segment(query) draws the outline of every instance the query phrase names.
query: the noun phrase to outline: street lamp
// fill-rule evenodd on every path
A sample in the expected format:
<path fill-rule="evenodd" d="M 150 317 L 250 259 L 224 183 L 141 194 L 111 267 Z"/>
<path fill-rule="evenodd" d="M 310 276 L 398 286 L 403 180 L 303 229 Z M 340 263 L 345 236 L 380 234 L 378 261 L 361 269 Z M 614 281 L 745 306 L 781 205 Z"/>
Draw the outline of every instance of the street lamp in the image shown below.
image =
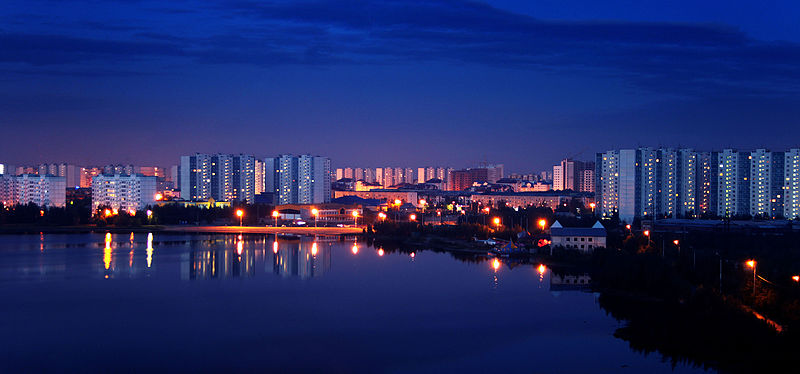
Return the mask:
<path fill-rule="evenodd" d="M 380 212 L 378 213 L 378 217 L 381 221 L 385 221 L 385 220 L 387 217 L 386 213 L 382 212 Z"/>
<path fill-rule="evenodd" d="M 237 209 L 236 212 L 236 216 L 239 217 L 240 221 L 240 228 L 242 225 L 242 223 L 244 212 L 242 209 Z"/>
<path fill-rule="evenodd" d="M 538 222 L 538 224 L 541 228 L 543 232 L 547 223 L 545 219 L 541 219 Z"/>
<path fill-rule="evenodd" d="M 593 202 L 589 204 L 590 207 L 592 211 L 592 215 L 593 215 L 595 214 L 595 210 L 596 204 Z"/>
<path fill-rule="evenodd" d="M 417 217 L 416 218 L 416 214 L 411 214 L 409 217 L 410 221 L 415 221 Z"/>
<path fill-rule="evenodd" d="M 753 269 L 753 297 L 755 297 L 756 289 L 756 278 L 757 262 L 754 260 L 749 260 L 745 262 L 747 266 Z"/>
<path fill-rule="evenodd" d="M 649 230 L 645 230 L 643 233 L 648 239 L 648 246 L 652 245 L 651 244 L 651 240 L 650 242 L 651 237 L 650 236 L 650 232 Z"/>
<path fill-rule="evenodd" d="M 146 217 L 147 215 L 148 223 L 151 219 L 153 214 L 153 211 L 151 210 L 147 210 L 146 213 Z"/>
<path fill-rule="evenodd" d="M 791 277 L 793 281 L 798 282 L 800 282 L 800 275 L 795 275 Z"/>
<path fill-rule="evenodd" d="M 354 227 L 357 227 L 357 220 L 359 216 L 359 215 L 358 211 L 354 209 L 352 212 L 352 216 L 354 217 Z"/>
<path fill-rule="evenodd" d="M 278 227 L 278 218 L 280 215 L 280 213 L 276 210 L 275 209 L 272 213 L 272 215 L 275 221 L 275 223 L 274 227 Z"/>
<path fill-rule="evenodd" d="M 493 217 L 493 222 L 495 226 L 497 226 L 498 230 L 501 223 L 501 219 L 499 217 L 495 217 L 494 219 Z"/>
<path fill-rule="evenodd" d="M 314 207 L 311 211 L 311 213 L 314 217 L 315 227 L 317 227 L 317 218 L 319 214 L 319 210 L 315 208 Z"/>

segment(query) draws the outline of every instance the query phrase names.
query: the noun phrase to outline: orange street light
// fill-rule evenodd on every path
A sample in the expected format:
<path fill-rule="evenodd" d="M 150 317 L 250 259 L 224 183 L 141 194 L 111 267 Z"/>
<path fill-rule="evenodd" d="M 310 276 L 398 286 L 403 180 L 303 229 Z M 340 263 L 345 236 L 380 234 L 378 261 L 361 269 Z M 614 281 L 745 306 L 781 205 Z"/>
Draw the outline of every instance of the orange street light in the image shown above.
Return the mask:
<path fill-rule="evenodd" d="M 280 215 L 280 213 L 276 210 L 275 209 L 272 213 L 272 215 L 275 220 L 275 225 L 273 226 L 277 227 L 278 225 L 278 218 Z"/>
<path fill-rule="evenodd" d="M 679 246 L 679 239 L 678 241 L 677 239 L 672 242 L 677 246 Z"/>
<path fill-rule="evenodd" d="M 159 201 L 163 199 L 163 195 L 161 193 L 157 193 L 154 195 L 154 199 L 157 201 Z"/>
<path fill-rule="evenodd" d="M 541 228 L 544 231 L 547 223 L 545 219 L 540 219 L 538 222 L 538 224 Z"/>
<path fill-rule="evenodd" d="M 411 221 L 415 221 L 417 217 L 416 218 L 416 214 L 411 214 L 409 217 L 409 218 Z"/>
<path fill-rule="evenodd" d="M 483 209 L 488 215 L 490 212 L 490 207 L 487 207 Z"/>
<path fill-rule="evenodd" d="M 386 219 L 387 217 L 387 215 L 383 212 L 379 212 L 378 215 L 379 219 L 383 220 L 382 221 Z"/>
<path fill-rule="evenodd" d="M 394 201 L 394 205 L 398 205 L 397 206 L 401 205 L 402 201 L 399 199 L 395 199 Z"/>
<path fill-rule="evenodd" d="M 593 216 L 594 215 L 596 204 L 593 202 L 589 204 L 590 207 L 592 211 Z"/>
<path fill-rule="evenodd" d="M 791 277 L 793 281 L 798 282 L 800 282 L 800 277 L 799 275 L 795 275 Z"/>
<path fill-rule="evenodd" d="M 501 219 L 499 217 L 495 217 L 493 220 L 493 222 L 496 226 L 500 226 L 501 222 Z"/>
<path fill-rule="evenodd" d="M 317 227 L 317 219 L 319 214 L 319 210 L 315 208 L 314 207 L 311 211 L 311 213 L 314 217 L 315 227 Z"/>
<path fill-rule="evenodd" d="M 104 212 L 104 216 L 107 217 L 112 215 L 112 211 L 108 209 L 105 209 Z"/>
<path fill-rule="evenodd" d="M 427 204 L 426 200 L 424 199 L 420 199 L 419 202 L 420 205 L 423 206 Z"/>
<path fill-rule="evenodd" d="M 244 212 L 242 209 L 237 209 L 236 212 L 236 216 L 239 217 L 240 221 L 240 228 L 242 225 L 242 223 Z"/>
<path fill-rule="evenodd" d="M 745 262 L 747 266 L 753 269 L 753 297 L 755 297 L 756 289 L 756 282 L 757 272 L 756 274 L 757 268 L 757 262 L 754 260 L 749 260 Z"/>
<path fill-rule="evenodd" d="M 357 222 L 359 215 L 358 211 L 354 209 L 352 212 L 352 216 L 354 217 L 354 226 L 357 227 Z"/>

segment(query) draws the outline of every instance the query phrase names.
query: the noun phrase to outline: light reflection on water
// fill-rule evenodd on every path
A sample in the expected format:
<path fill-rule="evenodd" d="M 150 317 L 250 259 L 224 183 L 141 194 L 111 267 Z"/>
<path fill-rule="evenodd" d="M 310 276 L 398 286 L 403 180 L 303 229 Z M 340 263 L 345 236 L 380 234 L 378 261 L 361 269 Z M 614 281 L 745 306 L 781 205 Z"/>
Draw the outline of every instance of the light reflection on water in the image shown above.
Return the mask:
<path fill-rule="evenodd" d="M 154 367 L 184 371 L 329 371 L 333 366 L 347 372 L 530 372 L 534 361 L 538 372 L 673 372 L 670 365 L 634 352 L 611 334 L 621 325 L 599 309 L 594 294 L 586 293 L 590 280 L 587 274 L 556 274 L 544 264 L 526 264 L 506 258 L 454 259 L 450 254 L 427 251 L 400 251 L 332 237 L 289 239 L 252 235 L 170 235 L 157 233 L 107 234 L 0 236 L 0 289 L 6 301 L 0 308 L 0 329 L 17 339 L 0 344 L 12 359 L 0 364 L 0 372 L 53 370 L 76 371 L 103 371 L 85 352 L 102 353 L 114 358 L 113 364 L 144 371 Z M 42 340 L 60 342 L 47 356 L 37 356 Z M 169 359 L 146 358 L 153 349 L 169 353 Z M 674 372 L 692 372 L 691 368 L 677 366 Z M 230 357 L 249 356 L 247 361 L 231 361 Z M 106 326 L 126 326 L 110 332 Z M 213 327 L 198 330 L 213 320 Z"/>

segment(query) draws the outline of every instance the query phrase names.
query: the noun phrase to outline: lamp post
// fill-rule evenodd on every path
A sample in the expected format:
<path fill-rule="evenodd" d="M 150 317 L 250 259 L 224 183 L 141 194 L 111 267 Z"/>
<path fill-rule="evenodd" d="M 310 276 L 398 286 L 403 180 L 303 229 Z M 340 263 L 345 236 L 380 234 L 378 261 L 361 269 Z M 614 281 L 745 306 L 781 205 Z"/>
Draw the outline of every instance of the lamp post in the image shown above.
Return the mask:
<path fill-rule="evenodd" d="M 547 223 L 545 219 L 540 219 L 538 222 L 538 224 L 543 232 L 545 231 L 545 227 Z"/>
<path fill-rule="evenodd" d="M 311 213 L 314 217 L 315 226 L 314 226 L 316 229 L 317 225 L 317 218 L 319 214 L 319 210 L 315 208 L 314 207 L 311 211 Z"/>
<path fill-rule="evenodd" d="M 272 213 L 272 215 L 275 221 L 275 223 L 274 227 L 278 227 L 278 218 L 280 214 L 277 210 L 274 210 Z"/>
<path fill-rule="evenodd" d="M 382 222 L 386 220 L 387 216 L 386 213 L 382 212 L 379 212 L 378 215 L 378 217 Z"/>
<path fill-rule="evenodd" d="M 243 219 L 244 211 L 241 209 L 237 209 L 236 212 L 236 217 L 237 215 L 240 221 L 240 227 L 244 226 L 243 225 Z"/>
<path fill-rule="evenodd" d="M 424 220 L 427 201 L 425 199 L 421 199 L 418 201 L 422 211 L 421 218 L 421 222 L 424 226 Z"/>
<path fill-rule="evenodd" d="M 354 217 L 354 227 L 358 227 L 357 224 L 357 220 L 359 216 L 359 215 L 358 211 L 354 209 L 352 212 L 352 216 Z"/>
<path fill-rule="evenodd" d="M 595 210 L 596 204 L 593 202 L 589 204 L 590 207 L 592 211 L 592 216 L 596 215 L 595 214 Z"/>
<path fill-rule="evenodd" d="M 493 222 L 496 227 L 496 231 L 497 229 L 498 231 L 501 224 L 501 218 L 499 217 L 495 217 L 494 219 L 493 217 Z"/>
<path fill-rule="evenodd" d="M 416 214 L 411 214 L 409 217 L 410 221 L 415 221 L 417 217 L 416 218 Z"/>
<path fill-rule="evenodd" d="M 753 297 L 755 297 L 756 293 L 756 276 L 757 262 L 754 260 L 749 260 L 745 262 L 747 266 L 753 269 L 753 288 L 752 293 L 753 291 Z"/>
<path fill-rule="evenodd" d="M 651 244 L 650 230 L 646 230 L 642 233 L 647 237 L 648 241 L 648 246 L 652 245 Z"/>

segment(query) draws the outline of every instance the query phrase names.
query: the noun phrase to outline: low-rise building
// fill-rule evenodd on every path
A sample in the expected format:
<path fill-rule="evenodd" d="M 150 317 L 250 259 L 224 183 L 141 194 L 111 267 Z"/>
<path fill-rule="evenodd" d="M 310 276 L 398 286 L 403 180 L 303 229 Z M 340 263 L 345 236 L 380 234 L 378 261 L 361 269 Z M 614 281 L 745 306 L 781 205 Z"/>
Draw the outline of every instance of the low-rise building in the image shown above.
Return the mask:
<path fill-rule="evenodd" d="M 544 191 L 542 192 L 518 192 L 514 193 L 504 192 L 496 192 L 480 194 L 474 194 L 470 197 L 472 202 L 481 204 L 484 206 L 498 206 L 502 202 L 507 206 L 512 208 L 541 207 L 548 207 L 555 210 L 561 206 L 567 206 L 573 199 L 577 199 L 585 206 L 589 206 L 590 203 L 594 201 L 592 194 L 583 192 L 553 191 Z"/>
<path fill-rule="evenodd" d="M 562 247 L 568 249 L 575 249 L 584 252 L 590 252 L 599 247 L 606 247 L 607 241 L 607 231 L 598 221 L 591 228 L 563 227 L 557 220 L 550 226 L 551 247 Z"/>

